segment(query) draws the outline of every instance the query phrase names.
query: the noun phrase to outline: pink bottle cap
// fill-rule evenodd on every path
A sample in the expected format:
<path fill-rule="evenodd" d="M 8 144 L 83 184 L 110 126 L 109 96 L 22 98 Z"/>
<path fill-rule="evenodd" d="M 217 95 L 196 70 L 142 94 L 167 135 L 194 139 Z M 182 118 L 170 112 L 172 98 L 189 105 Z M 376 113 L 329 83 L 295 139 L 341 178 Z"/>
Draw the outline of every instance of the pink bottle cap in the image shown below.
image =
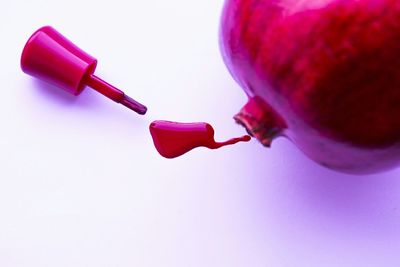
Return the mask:
<path fill-rule="evenodd" d="M 121 104 L 142 115 L 146 113 L 147 108 L 143 105 L 126 95 L 120 90 L 111 85 L 94 75 L 97 64 L 97 60 L 93 57 L 82 50 L 50 26 L 45 26 L 36 31 L 29 39 L 26 44 L 22 53 L 21 60 L 21 67 L 24 72 L 30 75 L 55 85 L 74 95 L 79 95 L 87 85 L 114 101 Z"/>

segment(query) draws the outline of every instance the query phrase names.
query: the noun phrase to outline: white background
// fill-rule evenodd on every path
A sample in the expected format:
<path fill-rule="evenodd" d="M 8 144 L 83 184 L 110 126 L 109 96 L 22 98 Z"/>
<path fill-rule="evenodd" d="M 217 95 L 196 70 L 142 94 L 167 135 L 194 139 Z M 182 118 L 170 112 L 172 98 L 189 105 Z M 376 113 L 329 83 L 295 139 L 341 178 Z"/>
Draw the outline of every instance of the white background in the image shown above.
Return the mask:
<path fill-rule="evenodd" d="M 215 267 L 359 267 L 398 267 L 400 263 L 400 170 L 369 176 L 349 176 L 324 169 L 302 155 L 294 145 L 285 139 L 277 139 L 269 151 L 254 141 L 214 151 L 197 149 L 174 161 L 161 158 L 154 149 L 148 130 L 149 123 L 156 119 L 183 121 L 209 121 L 215 126 L 217 139 L 221 140 L 243 134 L 244 130 L 233 123 L 232 117 L 246 101 L 246 97 L 227 72 L 220 56 L 218 44 L 218 26 L 223 0 L 82 1 L 39 1 L 1 0 L 0 13 L 0 74 L 1 88 L 0 121 L 0 267 L 66 266 Z M 50 24 L 99 60 L 97 74 L 149 106 L 149 113 L 143 118 L 89 89 L 76 98 L 23 74 L 19 66 L 19 58 L 25 41 L 38 27 Z"/>

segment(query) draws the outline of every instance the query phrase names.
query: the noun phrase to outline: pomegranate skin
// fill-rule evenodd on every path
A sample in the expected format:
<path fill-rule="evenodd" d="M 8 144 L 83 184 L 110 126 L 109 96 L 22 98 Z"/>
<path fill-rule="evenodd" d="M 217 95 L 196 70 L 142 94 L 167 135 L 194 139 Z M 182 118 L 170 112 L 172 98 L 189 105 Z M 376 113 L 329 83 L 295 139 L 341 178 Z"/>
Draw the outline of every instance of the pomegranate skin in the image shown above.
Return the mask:
<path fill-rule="evenodd" d="M 347 173 L 364 174 L 379 172 L 395 167 L 400 161 L 400 1 L 396 0 L 226 0 L 222 16 L 220 36 L 221 49 L 224 60 L 232 75 L 249 96 L 249 102 L 234 119 L 246 127 L 249 132 L 267 146 L 278 136 L 285 136 L 294 142 L 308 157 L 329 168 Z"/>

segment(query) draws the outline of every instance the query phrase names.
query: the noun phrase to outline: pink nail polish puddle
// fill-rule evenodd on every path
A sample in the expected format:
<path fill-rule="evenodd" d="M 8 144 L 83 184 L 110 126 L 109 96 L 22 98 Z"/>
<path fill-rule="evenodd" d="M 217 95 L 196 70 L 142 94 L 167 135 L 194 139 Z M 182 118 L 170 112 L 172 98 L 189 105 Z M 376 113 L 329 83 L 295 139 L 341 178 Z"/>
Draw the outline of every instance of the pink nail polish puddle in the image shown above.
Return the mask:
<path fill-rule="evenodd" d="M 223 142 L 216 142 L 214 139 L 214 129 L 210 124 L 202 122 L 196 123 L 182 123 L 166 121 L 153 121 L 150 126 L 150 132 L 157 150 L 164 158 L 174 158 L 180 156 L 193 149 L 199 147 L 206 147 L 210 149 L 217 149 L 228 145 L 232 145 L 241 142 L 247 142 L 251 140 L 251 136 L 246 135 Z"/>

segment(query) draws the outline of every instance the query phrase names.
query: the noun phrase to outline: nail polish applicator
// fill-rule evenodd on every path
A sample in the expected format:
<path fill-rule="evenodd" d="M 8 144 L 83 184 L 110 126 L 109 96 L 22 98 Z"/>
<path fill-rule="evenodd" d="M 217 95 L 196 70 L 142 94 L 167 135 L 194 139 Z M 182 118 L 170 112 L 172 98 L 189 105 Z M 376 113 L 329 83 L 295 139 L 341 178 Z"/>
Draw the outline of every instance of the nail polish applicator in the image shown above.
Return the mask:
<path fill-rule="evenodd" d="M 139 114 L 143 115 L 148 111 L 146 107 L 125 94 L 125 93 L 99 78 L 94 74 L 97 64 L 97 60 L 93 57 L 82 50 L 53 28 L 49 26 L 45 26 L 36 31 L 28 40 L 23 50 L 21 58 L 21 68 L 25 73 L 54 85 L 76 96 L 78 95 L 88 86 L 114 101 L 123 105 Z"/>

